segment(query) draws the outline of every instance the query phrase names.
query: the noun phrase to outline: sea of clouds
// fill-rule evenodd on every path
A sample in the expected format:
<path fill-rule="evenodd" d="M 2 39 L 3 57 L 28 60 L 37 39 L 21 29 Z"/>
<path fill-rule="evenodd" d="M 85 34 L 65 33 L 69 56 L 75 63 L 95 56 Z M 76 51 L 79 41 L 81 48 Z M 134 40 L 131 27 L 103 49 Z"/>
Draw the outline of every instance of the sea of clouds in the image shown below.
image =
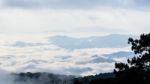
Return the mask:
<path fill-rule="evenodd" d="M 7 83 L 4 81 L 5 84 L 13 84 L 11 83 L 14 79 L 14 77 L 10 74 L 12 73 L 27 72 L 45 72 L 57 74 L 71 75 L 82 76 L 92 75 L 100 73 L 108 72 L 112 72 L 114 68 L 114 63 L 117 62 L 126 62 L 126 59 L 130 57 L 133 53 L 130 52 L 129 46 L 120 44 L 120 46 L 114 47 L 102 46 L 96 47 L 92 45 L 89 47 L 88 45 L 93 44 L 91 43 L 96 42 L 91 38 L 96 38 L 101 41 L 104 37 L 107 38 L 111 37 L 112 41 L 105 39 L 105 40 L 107 44 L 107 41 L 111 43 L 114 42 L 112 36 L 123 40 L 123 39 L 127 42 L 128 35 L 120 35 L 120 37 L 117 36 L 120 34 L 112 35 L 99 35 L 89 36 L 81 34 L 73 35 L 65 34 L 63 35 L 59 34 L 53 35 L 49 34 L 29 35 L 31 34 L 25 35 L 7 35 L 1 34 L 0 37 L 1 37 L 0 44 L 0 70 L 1 68 L 0 74 L 1 76 L 0 81 L 3 82 L 2 80 L 12 80 Z M 83 47 L 79 47 L 72 48 L 73 47 L 78 45 L 82 46 L 83 44 Z M 90 43 L 85 44 L 86 41 L 89 41 Z M 71 48 L 68 47 L 68 45 L 71 46 Z M 58 38 L 56 39 L 54 41 L 54 38 Z M 99 45 L 97 41 L 97 45 Z"/>
<path fill-rule="evenodd" d="M 110 72 L 112 71 L 114 67 L 114 63 L 117 61 L 125 61 L 126 57 L 114 57 L 110 58 L 109 55 L 110 54 L 122 52 L 127 52 L 127 55 L 130 50 L 128 47 L 129 46 L 112 48 L 104 47 L 99 47 L 81 48 L 71 49 L 59 46 L 59 45 L 53 43 L 53 41 L 49 39 L 54 37 L 55 36 L 45 35 L 31 35 L 33 36 L 27 35 L 18 35 L 14 36 L 4 36 L 6 37 L 2 39 L 0 43 L 0 68 L 8 71 L 15 72 L 47 72 L 63 74 L 74 75 L 89 75 L 96 74 L 102 72 Z M 60 44 L 63 44 L 63 40 L 66 41 L 66 39 L 61 38 Z M 68 45 L 72 44 L 73 45 L 77 43 L 67 43 Z M 79 39 L 85 39 L 85 37 L 83 37 Z M 71 36 L 66 36 L 70 38 L 71 38 Z M 80 44 L 83 45 L 82 41 Z M 72 37 L 73 38 L 78 38 L 76 37 Z"/>

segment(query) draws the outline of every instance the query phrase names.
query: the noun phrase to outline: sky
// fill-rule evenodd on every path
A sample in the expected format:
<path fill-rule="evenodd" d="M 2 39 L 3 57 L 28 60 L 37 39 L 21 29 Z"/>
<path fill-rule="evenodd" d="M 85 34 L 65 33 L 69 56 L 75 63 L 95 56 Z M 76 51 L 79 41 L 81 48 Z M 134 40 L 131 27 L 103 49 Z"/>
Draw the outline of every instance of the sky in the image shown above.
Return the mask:
<path fill-rule="evenodd" d="M 150 30 L 150 26 L 149 22 L 150 18 L 150 1 L 148 0 L 0 0 L 0 33 L 4 33 L 8 34 L 13 33 L 37 33 L 58 32 L 88 32 L 111 33 L 122 33 L 135 34 L 148 33 Z"/>
<path fill-rule="evenodd" d="M 114 68 L 114 63 L 119 61 L 124 62 L 129 57 L 119 57 L 121 53 L 125 53 L 130 54 L 129 46 L 127 46 L 127 39 L 122 36 L 120 37 L 121 34 L 128 35 L 124 37 L 128 37 L 129 35 L 134 36 L 134 34 L 149 33 L 150 29 L 150 0 L 0 0 L 0 55 L 0 69 L 8 70 L 11 72 L 16 72 L 39 71 L 43 72 L 48 71 L 54 73 L 64 74 L 83 75 L 90 75 L 105 72 L 111 72 Z M 95 45 L 91 47 L 86 47 L 89 45 L 86 42 L 92 45 L 94 44 L 99 45 L 100 38 L 107 40 L 110 40 L 105 43 L 111 44 L 116 43 L 116 38 L 123 39 L 125 47 L 95 47 Z M 72 45 L 73 42 L 76 42 L 77 44 L 74 43 L 75 47 L 71 50 L 64 47 L 64 46 Z M 82 45 L 86 48 L 76 48 L 77 45 Z M 111 37 L 105 39 L 103 36 L 107 35 Z M 56 41 L 50 40 L 52 38 L 60 43 Z M 121 40 L 117 40 L 117 42 L 122 42 Z M 117 57 L 113 57 L 114 54 L 116 56 L 117 52 Z M 100 45 L 108 45 L 104 43 Z M 58 35 L 62 36 L 61 39 Z M 113 56 L 111 57 L 105 57 L 107 56 Z M 58 45 L 60 44 L 63 45 L 63 46 Z"/>

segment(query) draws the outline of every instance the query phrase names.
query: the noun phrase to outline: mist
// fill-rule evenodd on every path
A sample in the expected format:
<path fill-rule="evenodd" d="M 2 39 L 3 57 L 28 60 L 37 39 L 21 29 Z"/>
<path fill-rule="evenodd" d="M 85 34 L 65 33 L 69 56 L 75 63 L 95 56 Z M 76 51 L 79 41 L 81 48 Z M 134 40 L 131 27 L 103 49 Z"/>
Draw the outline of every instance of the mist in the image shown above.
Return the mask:
<path fill-rule="evenodd" d="M 1 69 L 0 70 L 0 84 L 18 84 L 14 82 L 16 81 L 13 81 L 16 79 L 14 77 L 16 76 L 14 76 L 9 72 L 5 71 Z"/>
<path fill-rule="evenodd" d="M 50 73 L 42 72 L 30 73 L 32 72 L 17 73 L 12 73 L 7 71 L 1 70 L 0 71 L 0 84 L 71 84 L 73 83 L 73 79 L 76 77 L 72 75 L 59 75 Z"/>

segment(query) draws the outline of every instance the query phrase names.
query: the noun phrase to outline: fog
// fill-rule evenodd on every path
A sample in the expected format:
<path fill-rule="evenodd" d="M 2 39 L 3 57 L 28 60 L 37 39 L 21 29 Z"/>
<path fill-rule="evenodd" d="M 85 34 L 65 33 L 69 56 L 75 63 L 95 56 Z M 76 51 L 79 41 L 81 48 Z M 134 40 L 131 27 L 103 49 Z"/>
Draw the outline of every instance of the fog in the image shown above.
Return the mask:
<path fill-rule="evenodd" d="M 40 72 L 34 73 L 26 72 L 28 73 L 13 73 L 2 70 L 0 70 L 0 84 L 72 84 L 73 82 L 73 78 L 74 80 L 75 76 L 69 75 L 58 75 L 50 73 L 44 73 Z"/>
<path fill-rule="evenodd" d="M 11 73 L 0 69 L 0 84 L 18 84 L 14 82 L 14 78 L 12 74 Z"/>

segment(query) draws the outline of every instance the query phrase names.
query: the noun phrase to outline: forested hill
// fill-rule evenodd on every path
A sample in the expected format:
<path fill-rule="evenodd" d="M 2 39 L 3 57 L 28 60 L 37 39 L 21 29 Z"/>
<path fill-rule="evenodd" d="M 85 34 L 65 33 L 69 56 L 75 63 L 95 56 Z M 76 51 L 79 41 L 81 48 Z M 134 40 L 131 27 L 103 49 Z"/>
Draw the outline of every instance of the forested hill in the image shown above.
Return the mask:
<path fill-rule="evenodd" d="M 109 79 L 113 79 L 115 78 L 115 74 L 113 73 L 106 73 L 94 75 L 82 77 L 78 77 L 71 75 L 67 76 L 69 75 L 58 75 L 50 73 L 39 73 L 41 72 L 33 73 L 29 72 L 25 73 L 13 74 L 15 76 L 15 80 L 13 80 L 17 83 L 22 84 L 96 84 L 91 82 L 101 82 L 101 84 L 103 84 L 103 81 L 100 80 L 105 80 L 107 81 Z"/>

